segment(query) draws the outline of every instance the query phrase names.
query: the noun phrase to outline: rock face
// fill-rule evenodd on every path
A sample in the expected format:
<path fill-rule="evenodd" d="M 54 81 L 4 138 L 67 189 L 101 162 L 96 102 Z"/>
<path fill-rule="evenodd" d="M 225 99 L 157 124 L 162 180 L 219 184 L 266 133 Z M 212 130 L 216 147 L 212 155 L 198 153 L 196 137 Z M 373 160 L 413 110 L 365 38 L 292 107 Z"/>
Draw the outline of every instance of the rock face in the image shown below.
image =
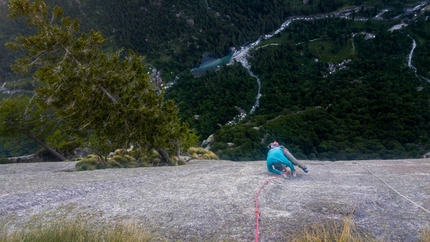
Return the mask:
<path fill-rule="evenodd" d="M 422 228 L 430 228 L 430 159 L 418 160 L 381 160 L 329 162 L 303 161 L 309 167 L 309 173 L 304 173 L 299 169 L 296 177 L 279 178 L 267 172 L 264 161 L 244 162 L 191 160 L 187 165 L 172 167 L 121 169 L 110 169 L 80 172 L 61 172 L 73 168 L 76 162 L 57 162 L 31 163 L 0 165 L 0 221 L 9 221 L 12 226 L 34 214 L 57 209 L 67 205 L 75 205 L 77 212 L 90 210 L 88 214 L 98 214 L 96 219 L 112 221 L 122 220 L 145 224 L 170 241 L 253 241 L 256 229 L 254 197 L 259 189 L 266 181 L 270 180 L 264 187 L 258 197 L 260 217 L 259 228 L 259 241 L 286 241 L 305 225 L 343 219 L 345 215 L 352 214 L 353 220 L 357 227 L 380 241 L 418 241 Z M 10 220 L 13 216 L 18 220 Z"/>
<path fill-rule="evenodd" d="M 12 157 L 8 158 L 10 161 L 18 163 L 27 162 L 34 162 L 35 156 L 36 155 L 25 155 L 27 156 Z"/>
<path fill-rule="evenodd" d="M 193 27 L 194 25 L 194 20 L 193 19 L 189 19 L 186 21 L 188 26 Z"/>
<path fill-rule="evenodd" d="M 89 153 L 89 149 L 85 148 L 86 149 L 78 148 L 77 149 L 76 148 L 74 152 L 75 156 L 75 157 L 82 158 L 88 156 L 90 152 Z"/>
<path fill-rule="evenodd" d="M 202 147 L 206 148 L 205 149 L 209 150 L 211 145 L 214 141 L 214 136 L 212 133 L 207 139 L 202 142 Z"/>

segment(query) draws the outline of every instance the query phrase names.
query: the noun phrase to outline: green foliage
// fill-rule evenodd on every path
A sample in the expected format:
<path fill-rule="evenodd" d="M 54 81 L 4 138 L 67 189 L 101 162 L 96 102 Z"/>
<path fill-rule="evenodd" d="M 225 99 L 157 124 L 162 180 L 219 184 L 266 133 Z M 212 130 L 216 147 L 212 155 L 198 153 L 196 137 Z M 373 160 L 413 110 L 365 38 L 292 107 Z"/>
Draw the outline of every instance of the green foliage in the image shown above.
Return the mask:
<path fill-rule="evenodd" d="M 49 110 L 45 112 L 33 104 L 31 96 L 24 94 L 18 95 L 11 95 L 0 100 L 0 134 L 1 132 L 0 142 L 2 145 L 1 154 L 8 157 L 13 156 L 27 155 L 35 152 L 40 149 L 39 145 L 46 146 L 45 141 L 54 131 L 58 126 L 52 119 Z"/>
<path fill-rule="evenodd" d="M 27 155 L 32 154 L 39 150 L 40 148 L 37 144 L 26 136 L 22 134 L 16 134 L 18 135 L 5 136 L 0 136 L 0 156 L 8 157 L 19 156 Z"/>
<path fill-rule="evenodd" d="M 14 163 L 12 161 L 5 157 L 0 157 L 0 164 L 5 164 Z"/>
<path fill-rule="evenodd" d="M 275 30 L 288 16 L 319 13 L 332 11 L 342 6 L 344 1 L 310 1 L 308 5 L 298 4 L 294 1 L 272 1 L 268 2 L 243 0 L 233 1 L 219 0 L 210 2 L 174 1 L 169 1 L 169 4 L 155 4 L 145 1 L 122 2 L 108 3 L 98 0 L 87 1 L 83 0 L 82 4 L 88 16 L 104 16 L 97 21 L 102 21 L 103 31 L 105 35 L 113 37 L 117 45 L 131 48 L 140 53 L 145 53 L 154 65 L 161 70 L 166 80 L 172 80 L 176 74 L 187 68 L 197 66 L 203 53 L 207 52 L 212 55 L 221 57 L 229 53 L 231 47 L 238 46 L 250 41 L 254 41 L 260 36 Z"/>
<path fill-rule="evenodd" d="M 235 1 L 219 0 L 209 2 L 181 1 L 175 0 L 160 4 L 147 1 L 110 2 L 99 0 L 82 0 L 78 2 L 71 2 L 55 0 L 47 0 L 48 5 L 58 5 L 62 7 L 67 15 L 79 18 L 84 30 L 99 29 L 109 40 L 109 49 L 120 47 L 130 48 L 141 54 L 147 56 L 149 61 L 162 72 L 164 79 L 168 81 L 173 80 L 176 75 L 186 69 L 198 66 L 202 55 L 208 53 L 214 56 L 222 57 L 230 52 L 232 47 L 236 47 L 257 39 L 262 35 L 275 31 L 289 16 L 309 15 L 334 11 L 347 4 L 354 5 L 354 0 L 309 1 L 306 5 L 301 1 L 288 0 L 284 1 L 259 1 L 239 0 Z M 20 30 L 18 34 L 30 33 L 23 23 L 3 17 L 0 27 L 4 27 L 5 37 L 4 43 L 11 41 L 17 33 L 11 30 Z M 12 74 L 9 68 L 11 58 L 4 58 L 4 67 Z M 4 6 L 0 5 L 5 17 L 8 11 Z M 2 61 L 0 56 L 0 66 Z"/>
<path fill-rule="evenodd" d="M 216 142 L 211 146 L 211 150 L 213 151 L 222 159 L 238 161 L 255 160 L 260 160 L 264 158 L 264 152 L 266 148 L 266 145 L 260 143 L 262 137 L 264 133 L 264 130 L 252 125 L 248 124 L 239 124 L 235 125 L 226 125 L 222 127 L 219 131 L 215 133 L 214 137 Z"/>
<path fill-rule="evenodd" d="M 219 124 L 223 125 L 232 120 L 236 115 L 240 114 L 237 107 L 246 110 L 250 110 L 255 101 L 255 94 L 258 88 L 256 80 L 248 75 L 247 70 L 237 63 L 231 66 L 226 66 L 217 72 L 213 71 L 207 73 L 197 78 L 193 77 L 188 71 L 175 83 L 173 88 L 169 88 L 166 92 L 166 97 L 175 100 L 180 110 L 179 116 L 191 125 L 201 137 L 205 138 L 214 132 L 219 128 Z"/>
<path fill-rule="evenodd" d="M 66 13 L 79 17 L 86 33 L 80 34 L 77 21 L 66 18 L 60 23 L 61 10 L 55 7 L 52 32 L 63 38 L 56 39 L 50 36 L 37 35 L 55 51 L 61 41 L 68 43 L 72 54 L 62 51 L 52 54 L 50 58 L 62 61 L 62 66 L 49 65 L 37 73 L 34 84 L 43 79 L 57 83 L 50 89 L 41 84 L 41 106 L 54 90 L 59 98 L 51 101 L 65 100 L 59 120 L 72 114 L 72 126 L 65 126 L 61 133 L 75 137 L 102 137 L 98 143 L 105 157 L 108 150 L 132 145 L 152 152 L 152 148 L 163 147 L 170 155 L 185 151 L 197 141 L 197 133 L 202 139 L 215 132 L 216 141 L 211 147 L 222 159 L 243 160 L 264 158 L 266 141 L 275 138 L 284 142 L 300 158 L 333 160 L 350 159 L 420 157 L 429 147 L 429 111 L 428 83 L 407 67 L 406 59 L 413 39 L 417 41 L 413 62 L 419 76 L 430 78 L 429 47 L 430 30 L 429 13 L 422 12 L 401 31 L 387 32 L 397 21 L 353 21 L 334 17 L 308 21 L 295 21 L 277 36 L 261 43 L 262 48 L 252 52 L 252 70 L 262 81 L 260 104 L 254 116 L 235 126 L 225 125 L 238 114 L 238 108 L 249 111 L 255 100 L 257 84 L 240 65 L 227 66 L 194 79 L 187 69 L 166 93 L 167 99 L 174 99 L 180 109 L 172 112 L 191 125 L 182 125 L 177 118 L 168 129 L 161 134 L 171 137 L 169 142 L 159 136 L 160 126 L 151 125 L 136 133 L 129 132 L 131 126 L 138 127 L 143 120 L 153 124 L 161 123 L 168 120 L 140 118 L 145 115 L 166 116 L 156 112 L 130 115 L 131 110 L 140 110 L 141 106 L 122 100 L 152 100 L 156 95 L 146 95 L 134 90 L 134 83 L 140 83 L 148 71 L 139 64 L 146 60 L 137 55 L 144 52 L 150 62 L 161 71 L 166 82 L 185 69 L 198 66 L 202 55 L 223 56 L 230 52 L 231 47 L 241 45 L 275 29 L 290 16 L 314 14 L 333 11 L 343 6 L 363 5 L 359 12 L 350 13 L 352 18 L 373 17 L 389 6 L 391 10 L 382 16 L 386 19 L 399 14 L 406 8 L 414 6 L 415 1 L 373 1 L 357 0 L 309 1 L 308 5 L 299 1 L 217 1 L 193 3 L 186 1 L 175 1 L 159 5 L 146 1 L 118 2 L 80 1 L 81 5 L 54 0 L 48 1 L 64 7 Z M 12 41 L 17 34 L 10 29 L 19 29 L 19 35 L 34 34 L 34 29 L 17 27 L 24 21 L 6 19 L 3 23 L 14 28 L 0 27 L 5 33 L 0 41 Z M 31 42 L 28 50 L 34 52 L 34 59 L 21 62 L 22 67 L 34 61 L 41 52 L 35 44 L 37 37 L 26 39 Z M 151 105 L 165 106 L 165 110 L 175 110 L 174 105 L 158 98 Z M 128 54 L 113 51 L 116 46 L 132 47 L 138 53 Z M 330 75 L 329 64 L 335 66 L 348 59 L 352 60 Z M 70 56 L 79 56 L 85 60 L 80 67 Z M 15 141 L 0 136 L 13 147 L 19 147 Z M 366 39 L 362 33 L 376 34 L 376 39 Z M 140 77 L 121 74 L 133 72 L 140 69 Z M 110 138 L 119 131 L 125 135 L 117 140 Z M 78 106 L 88 106 L 88 112 L 79 112 Z M 137 143 L 141 136 L 148 138 L 149 142 Z M 47 19 L 48 13 L 40 12 L 40 20 Z M 64 75 L 57 75 L 54 68 L 62 68 Z M 88 31 L 96 26 L 101 26 L 101 32 Z M 126 134 L 136 134 L 133 138 L 125 142 Z M 109 113 L 99 111 L 98 106 L 109 109 Z M 92 81 L 85 85 L 79 81 L 87 78 Z M 0 57 L 0 65 L 11 59 Z M 121 105 L 112 105 L 113 100 L 121 100 Z M 93 98 L 79 99 L 80 95 Z M 116 124 L 106 128 L 105 123 Z M 117 106 L 128 107 L 125 111 Z M 20 87 L 30 88 L 23 83 Z M 63 79 L 69 82 L 56 82 Z"/>
<path fill-rule="evenodd" d="M 116 155 L 115 157 L 114 155 L 110 161 L 114 161 L 118 163 L 121 166 L 119 167 L 128 168 L 133 168 L 138 166 L 135 159 L 132 156 L 128 155 L 120 156 Z"/>
<path fill-rule="evenodd" d="M 178 165 L 186 165 L 187 164 L 185 160 L 181 159 L 180 158 L 177 162 Z"/>
<path fill-rule="evenodd" d="M 62 154 L 67 157 L 73 157 L 75 149 L 79 147 L 80 145 L 78 141 L 76 140 L 70 139 L 70 137 L 64 134 L 61 129 L 57 129 L 46 139 L 47 143 L 52 147 L 54 147 Z"/>
<path fill-rule="evenodd" d="M 93 170 L 97 169 L 106 168 L 106 166 L 102 165 L 100 160 L 98 156 L 92 156 L 90 155 L 85 158 L 84 158 L 77 163 L 76 162 L 76 167 L 78 171 L 89 170 Z"/>
<path fill-rule="evenodd" d="M 340 19 L 326 19 L 315 21 L 294 23 L 278 37 L 279 45 L 260 48 L 252 53 L 252 65 L 254 73 L 258 74 L 262 82 L 262 94 L 256 116 L 234 126 L 225 125 L 215 133 L 215 141 L 211 149 L 223 159 L 237 160 L 264 159 L 267 151 L 264 147 L 274 139 L 285 144 L 295 156 L 301 159 L 338 160 L 369 159 L 418 158 L 430 148 L 430 140 L 429 83 L 413 73 L 406 65 L 405 57 L 409 54 L 412 39 L 406 34 L 398 31 L 390 32 L 376 22 L 372 24 L 374 39 L 365 39 L 363 35 L 349 36 L 351 30 L 344 26 L 353 26 L 350 22 Z M 340 41 L 342 36 L 347 36 L 343 44 L 350 47 L 353 42 L 356 50 L 350 53 L 351 62 L 344 64 L 344 69 L 338 69 L 330 74 L 326 60 L 339 60 L 331 58 L 320 58 L 319 62 L 313 61 L 321 55 L 343 56 L 343 47 L 337 48 L 337 52 L 326 53 L 317 50 L 316 46 L 322 43 L 328 43 L 333 46 Z M 248 134 L 251 129 L 258 129 L 257 138 L 253 140 Z M 420 56 L 428 56 L 428 50 L 420 45 Z M 310 41 L 324 35 L 324 42 Z M 293 42 L 303 42 L 294 48 Z M 369 25 L 363 25 L 364 31 L 369 29 Z M 418 31 L 422 36 L 426 36 L 422 31 Z M 408 31 L 415 29 L 413 24 Z M 290 35 L 291 39 L 283 37 Z"/>
<path fill-rule="evenodd" d="M 171 100 L 164 101 L 163 93 L 158 93 L 154 90 L 149 82 L 143 57 L 130 50 L 126 56 L 120 51 L 108 55 L 102 51 L 101 46 L 106 42 L 101 33 L 92 30 L 87 33 L 81 33 L 78 20 L 73 20 L 68 17 L 62 17 L 63 11 L 60 7 L 55 6 L 50 13 L 46 4 L 42 1 L 36 1 L 32 3 L 27 0 L 10 0 L 11 19 L 24 16 L 29 25 L 34 26 L 38 31 L 36 35 L 30 36 L 19 36 L 16 43 L 8 43 L 9 48 L 22 50 L 28 55 L 17 60 L 17 64 L 13 66 L 13 70 L 24 75 L 35 69 L 33 80 L 40 85 L 36 90 L 35 101 L 42 110 L 52 109 L 63 125 L 63 134 L 84 139 L 90 137 L 89 144 L 104 163 L 109 150 L 121 147 L 126 147 L 131 143 L 138 147 L 145 149 L 155 149 L 161 153 L 163 162 L 167 162 L 167 154 L 172 153 L 189 142 L 180 141 L 188 138 L 189 131 L 187 125 L 182 125 L 177 115 L 177 108 Z"/>
<path fill-rule="evenodd" d="M 216 154 L 209 150 L 199 147 L 190 147 L 187 152 L 189 156 L 193 159 L 204 160 L 219 160 L 218 156 Z"/>
<path fill-rule="evenodd" d="M 133 157 L 125 155 L 116 155 L 109 159 L 105 162 L 101 160 L 99 156 L 93 155 L 89 155 L 89 156 L 80 160 L 76 165 L 76 167 L 78 171 L 89 170 L 101 169 L 116 168 L 133 168 L 138 167 L 140 166 Z"/>
<path fill-rule="evenodd" d="M 143 165 L 139 164 L 138 164 L 134 158 L 128 155 L 116 155 L 111 158 L 108 159 L 107 162 L 102 161 L 97 155 L 90 155 L 80 160 L 76 165 L 76 167 L 78 171 L 87 170 L 104 169 L 111 168 L 133 168 L 138 167 Z"/>
<path fill-rule="evenodd" d="M 111 168 L 125 168 L 148 167 L 152 167 L 156 166 L 165 165 L 162 161 L 159 153 L 155 150 L 149 151 L 145 149 L 138 149 L 135 148 L 131 149 L 117 149 L 111 157 L 102 158 L 98 155 L 90 155 L 80 160 L 76 165 L 77 170 L 81 171 L 84 170 L 106 169 Z M 201 148 L 205 152 L 199 152 L 199 154 L 194 156 L 200 159 L 218 159 L 216 155 L 212 151 L 207 151 Z M 182 160 L 176 157 L 171 157 L 166 165 L 174 166 L 186 164 L 185 160 Z M 187 153 L 192 150 L 197 148 L 190 148 Z"/>
<path fill-rule="evenodd" d="M 125 149 L 120 149 L 115 151 L 115 156 L 126 156 L 131 157 L 142 166 L 148 167 L 149 166 L 156 166 L 161 163 L 160 162 L 160 155 L 154 150 L 134 149 L 129 150 Z"/>

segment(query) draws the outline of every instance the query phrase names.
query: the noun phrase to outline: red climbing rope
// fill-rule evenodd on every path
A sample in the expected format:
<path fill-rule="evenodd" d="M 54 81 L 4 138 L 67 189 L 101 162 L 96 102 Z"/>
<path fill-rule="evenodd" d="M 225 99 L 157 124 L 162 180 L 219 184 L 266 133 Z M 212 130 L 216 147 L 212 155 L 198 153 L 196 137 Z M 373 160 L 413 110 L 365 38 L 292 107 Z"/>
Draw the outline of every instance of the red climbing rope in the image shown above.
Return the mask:
<path fill-rule="evenodd" d="M 257 193 L 254 198 L 255 204 L 256 221 L 256 225 L 255 240 L 257 242 L 259 241 L 259 219 L 260 213 L 258 209 L 258 197 L 263 187 L 271 181 L 279 178 L 283 176 L 281 175 L 274 177 L 265 181 L 259 189 Z"/>

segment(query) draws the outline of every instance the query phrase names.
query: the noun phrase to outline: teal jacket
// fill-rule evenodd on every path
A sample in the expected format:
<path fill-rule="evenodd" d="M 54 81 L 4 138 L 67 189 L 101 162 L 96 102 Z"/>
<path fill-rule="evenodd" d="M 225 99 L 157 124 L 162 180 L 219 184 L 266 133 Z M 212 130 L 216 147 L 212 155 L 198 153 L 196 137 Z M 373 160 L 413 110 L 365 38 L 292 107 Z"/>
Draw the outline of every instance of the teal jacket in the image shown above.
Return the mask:
<path fill-rule="evenodd" d="M 283 149 L 280 147 L 276 147 L 271 149 L 270 149 L 267 155 L 267 159 L 266 162 L 268 171 L 276 174 L 280 175 L 283 173 L 282 172 L 273 168 L 273 165 L 276 163 L 280 162 L 284 164 L 290 168 L 292 170 L 290 171 L 295 171 L 295 169 L 293 165 L 286 157 L 283 152 Z"/>

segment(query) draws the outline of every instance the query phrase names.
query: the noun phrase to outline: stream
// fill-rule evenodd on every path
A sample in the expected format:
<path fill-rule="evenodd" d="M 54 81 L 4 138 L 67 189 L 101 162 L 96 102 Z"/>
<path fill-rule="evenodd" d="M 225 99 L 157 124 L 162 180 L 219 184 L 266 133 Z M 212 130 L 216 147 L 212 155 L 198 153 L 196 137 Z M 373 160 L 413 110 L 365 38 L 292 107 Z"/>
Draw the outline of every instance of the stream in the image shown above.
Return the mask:
<path fill-rule="evenodd" d="M 413 70 L 414 70 L 415 75 L 420 78 L 425 80 L 430 83 L 430 79 L 427 78 L 423 76 L 418 75 L 417 73 L 417 69 L 416 67 L 412 65 L 412 59 L 414 51 L 417 45 L 416 46 L 416 41 L 411 37 L 409 36 L 412 40 L 413 41 L 412 46 L 412 48 L 409 54 L 408 59 L 408 67 L 412 69 Z"/>

